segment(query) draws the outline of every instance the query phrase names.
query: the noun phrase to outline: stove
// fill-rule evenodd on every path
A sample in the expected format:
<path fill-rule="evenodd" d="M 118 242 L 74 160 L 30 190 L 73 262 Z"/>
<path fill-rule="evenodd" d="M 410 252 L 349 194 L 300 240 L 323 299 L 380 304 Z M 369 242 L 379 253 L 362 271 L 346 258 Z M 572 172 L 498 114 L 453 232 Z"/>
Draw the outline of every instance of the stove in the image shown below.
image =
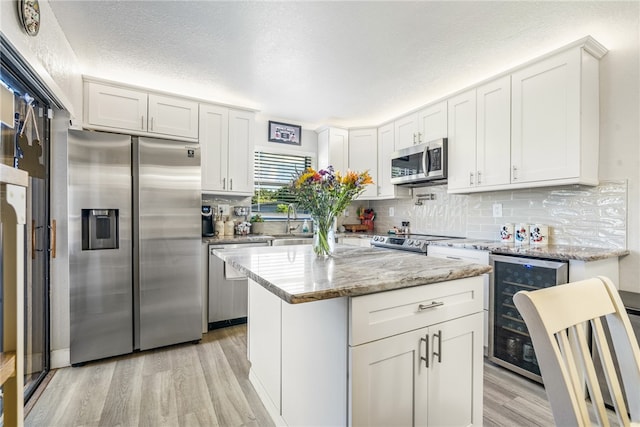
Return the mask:
<path fill-rule="evenodd" d="M 432 241 L 443 240 L 459 239 L 459 237 L 419 234 L 399 234 L 397 235 L 375 235 L 371 240 L 371 245 L 373 246 L 408 251 L 426 254 L 428 243 Z"/>

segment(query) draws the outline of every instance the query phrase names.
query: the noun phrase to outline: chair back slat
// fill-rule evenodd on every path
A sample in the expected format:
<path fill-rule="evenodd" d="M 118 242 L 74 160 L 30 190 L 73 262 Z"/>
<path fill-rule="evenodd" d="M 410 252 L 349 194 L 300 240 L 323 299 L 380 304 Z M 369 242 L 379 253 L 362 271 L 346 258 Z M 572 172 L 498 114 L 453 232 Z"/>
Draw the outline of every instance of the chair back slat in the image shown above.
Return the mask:
<path fill-rule="evenodd" d="M 620 425 L 627 426 L 640 424 L 640 351 L 629 320 L 616 288 L 608 278 L 600 277 L 533 291 L 521 291 L 514 295 L 513 300 L 525 322 L 530 334 L 556 424 L 564 426 L 584 426 L 591 425 L 590 413 L 595 416 L 595 421 L 602 426 L 609 426 L 608 415 L 597 373 L 600 369 L 604 374 Z M 599 362 L 601 366 L 594 365 L 594 356 L 597 352 Z M 602 319 L 606 319 L 607 332 L 604 327 Z M 591 400 L 591 405 L 586 404 L 587 397 Z M 616 366 L 620 372 L 620 381 L 616 370 Z M 610 340 L 606 339 L 609 332 Z"/>
<path fill-rule="evenodd" d="M 612 355 L 605 335 L 603 326 L 600 318 L 592 319 L 592 331 L 595 343 L 595 347 L 592 351 L 598 353 L 601 362 L 602 370 L 604 374 L 611 398 L 615 408 L 618 419 L 621 425 L 628 426 L 630 422 L 627 411 L 614 363 L 615 363 Z M 604 404 L 602 404 L 603 408 L 604 411 Z"/>

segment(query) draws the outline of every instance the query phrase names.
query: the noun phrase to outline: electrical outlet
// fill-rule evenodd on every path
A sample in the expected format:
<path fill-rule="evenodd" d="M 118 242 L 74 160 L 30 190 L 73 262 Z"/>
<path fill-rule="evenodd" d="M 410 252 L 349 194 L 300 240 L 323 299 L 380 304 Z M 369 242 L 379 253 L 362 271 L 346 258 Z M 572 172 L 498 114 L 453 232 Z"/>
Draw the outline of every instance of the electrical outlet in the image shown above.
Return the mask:
<path fill-rule="evenodd" d="M 388 213 L 389 217 L 393 217 L 395 212 L 394 209 L 394 207 L 389 207 Z"/>
<path fill-rule="evenodd" d="M 227 204 L 221 204 L 219 205 L 218 206 L 218 210 L 222 212 L 220 213 L 225 216 L 230 214 L 230 206 Z"/>
<path fill-rule="evenodd" d="M 344 211 L 344 217 L 348 217 L 349 215 L 349 211 L 350 210 L 346 209 Z"/>
<path fill-rule="evenodd" d="M 503 216 L 502 209 L 502 204 L 500 203 L 494 203 L 493 206 L 493 217 L 501 217 Z"/>

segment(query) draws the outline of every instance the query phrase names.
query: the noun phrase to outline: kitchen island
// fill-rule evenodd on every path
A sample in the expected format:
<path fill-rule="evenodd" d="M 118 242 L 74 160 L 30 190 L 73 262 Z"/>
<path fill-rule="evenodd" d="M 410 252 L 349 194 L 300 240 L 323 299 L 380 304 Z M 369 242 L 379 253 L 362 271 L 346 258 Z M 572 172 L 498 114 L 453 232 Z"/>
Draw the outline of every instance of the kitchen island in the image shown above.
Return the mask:
<path fill-rule="evenodd" d="M 310 245 L 292 246 L 252 248 L 239 251 L 228 250 L 218 254 L 226 263 L 249 277 L 248 354 L 251 363 L 250 380 L 277 425 L 478 425 L 482 423 L 483 309 L 483 275 L 490 267 L 460 261 L 432 258 L 408 252 L 338 245 L 335 257 L 317 259 Z"/>

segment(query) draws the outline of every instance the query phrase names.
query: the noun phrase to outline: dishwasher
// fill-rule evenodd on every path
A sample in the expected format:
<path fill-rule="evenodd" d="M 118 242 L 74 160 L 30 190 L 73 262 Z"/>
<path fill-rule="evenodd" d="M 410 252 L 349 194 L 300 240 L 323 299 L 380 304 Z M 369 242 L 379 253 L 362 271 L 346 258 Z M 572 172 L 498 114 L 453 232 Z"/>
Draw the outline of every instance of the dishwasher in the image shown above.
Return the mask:
<path fill-rule="evenodd" d="M 209 330 L 235 324 L 246 323 L 248 300 L 248 279 L 245 277 L 239 277 L 227 278 L 225 274 L 226 266 L 224 261 L 213 253 L 216 250 L 221 251 L 233 249 L 238 249 L 269 246 L 269 242 L 253 242 L 249 243 L 219 244 L 209 245 L 209 267 L 208 288 L 209 292 L 208 305 L 208 316 Z"/>

